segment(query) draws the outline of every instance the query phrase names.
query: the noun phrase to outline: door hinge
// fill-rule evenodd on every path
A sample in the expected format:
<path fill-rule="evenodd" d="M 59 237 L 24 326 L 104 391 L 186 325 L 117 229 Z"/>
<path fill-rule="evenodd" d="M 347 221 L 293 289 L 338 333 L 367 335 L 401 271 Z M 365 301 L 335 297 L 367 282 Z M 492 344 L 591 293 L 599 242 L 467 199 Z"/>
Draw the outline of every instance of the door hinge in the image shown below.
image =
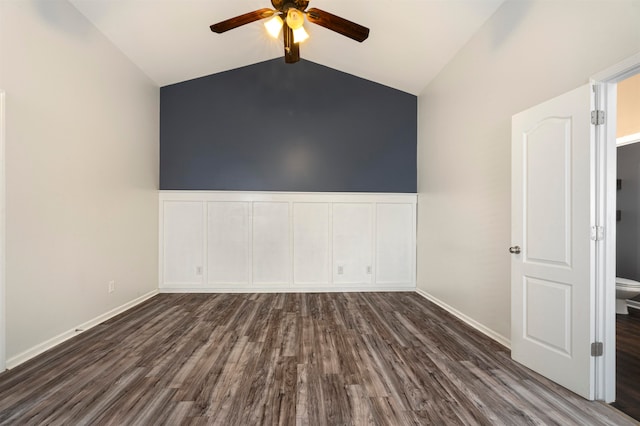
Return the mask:
<path fill-rule="evenodd" d="M 600 125 L 604 124 L 605 120 L 605 111 L 603 110 L 593 110 L 595 111 L 591 111 L 591 123 L 594 125 Z"/>
<path fill-rule="evenodd" d="M 594 357 L 599 357 L 603 355 L 603 343 L 601 342 L 593 342 L 595 343 L 591 343 L 591 356 Z"/>
<path fill-rule="evenodd" d="M 605 236 L 605 232 L 604 227 L 600 226 L 592 226 L 591 229 L 591 234 L 590 236 L 591 240 L 596 241 L 600 241 L 604 240 Z"/>

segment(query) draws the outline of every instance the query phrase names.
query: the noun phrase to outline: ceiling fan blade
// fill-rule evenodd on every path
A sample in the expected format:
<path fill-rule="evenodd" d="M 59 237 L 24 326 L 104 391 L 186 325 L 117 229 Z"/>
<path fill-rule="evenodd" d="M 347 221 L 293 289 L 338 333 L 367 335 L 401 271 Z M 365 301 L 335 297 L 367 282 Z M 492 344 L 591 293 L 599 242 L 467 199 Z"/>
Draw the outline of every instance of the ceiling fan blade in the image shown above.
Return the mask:
<path fill-rule="evenodd" d="M 222 33 L 227 31 L 252 22 L 272 16 L 276 11 L 266 8 L 261 9 L 219 22 L 210 26 L 211 31 L 218 33 Z"/>
<path fill-rule="evenodd" d="M 354 40 L 361 42 L 367 39 L 369 34 L 369 29 L 365 27 L 325 11 L 315 8 L 311 8 L 306 12 L 308 20 L 311 22 L 341 34 Z"/>
<path fill-rule="evenodd" d="M 285 53 L 285 63 L 294 63 L 300 60 L 299 48 L 299 44 L 294 42 L 293 30 L 289 27 L 285 21 L 283 25 L 284 53 Z"/>

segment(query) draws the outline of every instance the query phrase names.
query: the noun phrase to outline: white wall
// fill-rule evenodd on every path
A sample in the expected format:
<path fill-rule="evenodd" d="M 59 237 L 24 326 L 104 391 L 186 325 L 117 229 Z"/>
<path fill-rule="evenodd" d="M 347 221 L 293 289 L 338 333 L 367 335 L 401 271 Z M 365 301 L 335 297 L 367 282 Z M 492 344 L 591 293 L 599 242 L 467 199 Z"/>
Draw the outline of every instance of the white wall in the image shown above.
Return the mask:
<path fill-rule="evenodd" d="M 510 129 L 512 115 L 588 82 L 590 75 L 640 51 L 640 1 L 507 1 L 419 96 L 418 165 L 418 288 L 445 303 L 495 333 L 508 338 L 510 331 L 510 258 L 507 250 L 510 245 Z"/>
<path fill-rule="evenodd" d="M 159 89 L 72 6 L 64 0 L 0 1 L 0 89 L 6 90 L 7 228 L 7 268 L 6 272 L 7 360 L 53 337 L 157 288 L 157 246 L 158 224 L 157 199 L 159 120 Z M 108 295 L 107 282 L 115 279 L 117 291 Z"/>

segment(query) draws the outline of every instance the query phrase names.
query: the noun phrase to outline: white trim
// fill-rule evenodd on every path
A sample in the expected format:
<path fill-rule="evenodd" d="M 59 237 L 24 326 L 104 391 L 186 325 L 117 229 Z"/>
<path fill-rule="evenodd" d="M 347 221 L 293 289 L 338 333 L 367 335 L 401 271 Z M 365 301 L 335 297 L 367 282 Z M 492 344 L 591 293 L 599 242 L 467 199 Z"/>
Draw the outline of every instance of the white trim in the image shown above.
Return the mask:
<path fill-rule="evenodd" d="M 494 331 L 480 323 L 444 302 L 433 296 L 421 289 L 416 288 L 416 293 L 447 311 L 470 326 L 509 349 L 511 348 L 510 339 Z"/>
<path fill-rule="evenodd" d="M 164 266 L 162 260 L 164 256 L 164 204 L 159 195 L 158 200 L 158 213 L 159 211 L 158 220 L 158 238 L 157 243 L 158 253 L 158 260 L 157 264 L 158 268 L 158 278 L 157 287 L 160 288 L 164 281 L 164 272 L 163 274 Z"/>
<path fill-rule="evenodd" d="M 606 126 L 598 126 L 590 125 L 591 156 L 590 189 L 590 204 L 591 226 L 600 227 L 605 230 L 610 229 L 610 220 L 605 209 L 606 199 L 612 195 L 606 176 L 606 170 L 612 167 L 615 169 L 615 164 L 611 165 L 611 159 L 615 160 L 615 145 L 613 152 L 607 147 L 605 130 Z M 611 294 L 604 283 L 611 272 L 611 260 L 604 256 L 608 244 L 615 240 L 615 232 L 604 240 L 596 240 L 592 245 L 592 256 L 591 260 L 593 277 L 591 284 L 591 298 L 592 302 L 589 308 L 591 323 L 591 329 L 590 342 L 604 342 L 610 331 L 606 327 L 606 321 L 604 316 L 608 312 L 607 304 L 611 303 Z M 605 377 L 606 365 L 610 357 L 590 357 L 591 374 L 590 393 L 591 399 L 606 399 L 607 390 L 605 385 L 606 381 Z M 610 92 L 608 85 L 599 82 L 591 81 L 592 89 L 590 111 L 603 109 Z M 613 350 L 615 355 L 615 349 L 604 343 L 604 352 Z M 615 118 L 615 111 L 607 115 Z M 613 269 L 615 276 L 615 258 Z"/>
<path fill-rule="evenodd" d="M 7 360 L 6 364 L 8 369 L 14 368 L 17 366 L 67 340 L 86 331 L 95 326 L 145 301 L 158 294 L 158 290 L 156 289 L 137 298 L 111 310 L 73 328 L 58 335 L 27 350 Z"/>
<path fill-rule="evenodd" d="M 626 145 L 635 143 L 640 142 L 640 133 L 634 133 L 636 134 L 632 134 L 622 137 L 616 138 L 616 146 L 618 147 Z"/>
<path fill-rule="evenodd" d="M 618 82 L 634 75 L 638 72 L 638 67 L 640 64 L 640 51 L 634 55 L 621 61 L 618 63 L 592 76 L 590 81 L 601 82 Z"/>
<path fill-rule="evenodd" d="M 0 373 L 6 369 L 6 205 L 5 146 L 5 133 L 6 129 L 5 112 L 5 92 L 0 90 Z"/>
<path fill-rule="evenodd" d="M 172 191 L 159 191 L 159 275 L 158 289 L 170 292 L 184 291 L 199 292 L 219 292 L 281 291 L 285 292 L 308 291 L 357 291 L 392 289 L 390 290 L 414 291 L 416 284 L 415 278 L 416 250 L 416 213 L 417 195 L 413 193 L 331 193 L 289 192 L 217 191 Z M 249 222 L 248 281 L 235 283 L 221 281 L 210 275 L 208 269 L 207 244 L 209 236 L 206 230 L 208 225 L 208 210 L 213 204 L 226 202 L 245 203 L 249 205 L 248 218 Z M 333 262 L 334 239 L 333 232 L 333 214 L 335 205 L 343 203 L 348 204 L 369 205 L 371 213 L 371 272 L 363 282 L 334 282 Z M 204 281 L 190 280 L 190 274 L 174 282 L 167 281 L 165 274 L 166 263 L 170 262 L 165 251 L 165 236 L 169 231 L 165 222 L 165 207 L 172 203 L 187 203 L 196 202 L 203 203 L 204 209 L 202 221 L 204 232 L 203 263 Z M 287 203 L 289 226 L 287 279 L 277 282 L 254 282 L 253 260 L 254 210 L 258 203 Z M 329 246 L 328 282 L 303 283 L 295 281 L 294 258 L 293 212 L 297 203 L 304 204 L 328 205 L 329 226 L 327 239 Z M 406 205 L 411 207 L 412 227 L 406 231 L 411 233 L 410 265 L 411 271 L 411 279 L 404 282 L 403 277 L 397 278 L 390 277 L 390 282 L 377 282 L 376 250 L 381 248 L 377 246 L 376 231 L 376 218 L 377 208 L 379 204 Z"/>
<path fill-rule="evenodd" d="M 288 206 L 288 259 L 290 260 L 287 271 L 288 277 L 288 287 L 293 287 L 295 279 L 294 280 L 295 270 L 295 262 L 293 257 L 294 249 L 294 220 L 295 222 L 294 213 L 294 203 L 289 201 Z"/>
<path fill-rule="evenodd" d="M 278 286 L 278 287 L 226 288 L 217 287 L 203 288 L 163 288 L 159 289 L 159 293 L 234 293 L 314 293 L 359 292 L 412 292 L 416 291 L 416 287 L 403 285 L 393 286 L 379 286 L 368 285 L 364 286 L 356 286 L 328 287 L 324 286 L 306 287 L 298 287 L 294 288 Z"/>
<path fill-rule="evenodd" d="M 417 203 L 417 193 L 357 193 L 335 192 L 275 192 L 253 191 L 201 191 L 179 190 L 160 190 L 159 195 L 159 201 L 217 201 L 272 202 L 296 202 L 339 203 L 343 202 L 350 203 L 358 202 L 363 203 Z"/>
<path fill-rule="evenodd" d="M 616 159 L 616 119 L 607 119 L 603 126 L 598 126 L 595 132 L 599 139 L 599 157 L 596 161 L 602 165 L 596 177 L 596 184 L 601 191 L 596 202 L 596 208 L 599 214 L 597 226 L 603 226 L 607 235 L 602 244 L 597 244 L 596 262 L 599 269 L 595 286 L 595 340 L 603 343 L 604 349 L 603 357 L 595 357 L 595 398 L 609 403 L 615 401 L 616 359 L 615 306 L 616 223 L 616 174 L 617 170 Z M 616 118 L 617 83 L 640 72 L 640 52 L 630 57 L 592 76 L 591 83 L 601 87 L 601 95 L 596 108 L 604 111 L 607 118 Z"/>

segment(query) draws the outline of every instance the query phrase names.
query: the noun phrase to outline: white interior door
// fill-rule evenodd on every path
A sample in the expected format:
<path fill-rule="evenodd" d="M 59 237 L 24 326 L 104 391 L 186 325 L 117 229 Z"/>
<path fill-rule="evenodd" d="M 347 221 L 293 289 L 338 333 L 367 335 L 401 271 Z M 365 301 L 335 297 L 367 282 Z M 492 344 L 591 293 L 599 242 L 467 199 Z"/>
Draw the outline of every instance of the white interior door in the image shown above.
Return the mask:
<path fill-rule="evenodd" d="M 594 363 L 591 355 L 591 345 L 595 325 L 593 293 L 594 287 L 594 244 L 591 240 L 592 204 L 592 149 L 590 113 L 591 87 L 586 85 L 513 116 L 512 124 L 512 196 L 511 299 L 512 313 L 511 334 L 512 358 L 539 373 L 586 398 L 594 399 Z"/>

